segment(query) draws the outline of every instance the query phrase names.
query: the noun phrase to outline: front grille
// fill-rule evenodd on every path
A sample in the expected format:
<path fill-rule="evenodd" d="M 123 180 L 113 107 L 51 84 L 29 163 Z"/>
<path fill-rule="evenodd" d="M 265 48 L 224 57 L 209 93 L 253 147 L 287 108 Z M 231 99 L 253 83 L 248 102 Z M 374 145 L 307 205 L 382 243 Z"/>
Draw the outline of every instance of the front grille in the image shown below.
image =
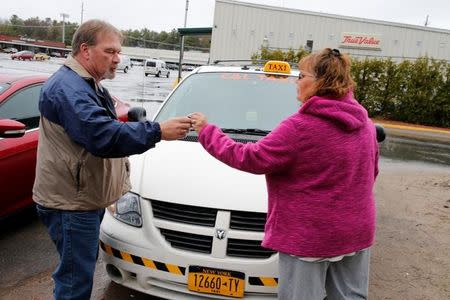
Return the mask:
<path fill-rule="evenodd" d="M 187 205 L 177 204 L 167 202 L 152 200 L 151 202 L 154 218 L 166 220 L 182 224 L 189 224 L 201 226 L 214 227 L 216 220 L 218 210 L 216 209 Z M 174 248 L 200 253 L 211 254 L 212 248 L 213 236 L 201 235 L 185 232 L 183 231 L 183 225 L 180 225 L 180 230 L 171 230 L 163 228 L 159 228 L 162 235 L 165 239 Z M 227 251 L 227 255 L 231 257 L 258 258 L 267 258 L 276 252 L 260 247 L 261 241 L 228 238 Z M 263 232 L 266 218 L 266 213 L 262 213 L 235 211 L 230 211 L 230 229 L 257 232 Z"/>
<path fill-rule="evenodd" d="M 230 226 L 231 229 L 243 230 L 252 231 L 263 232 L 266 220 L 267 213 L 246 212 L 240 211 L 231 211 L 231 215 Z"/>
<path fill-rule="evenodd" d="M 170 243 L 172 247 L 185 250 L 210 254 L 212 247 L 212 236 L 208 236 L 200 235 L 189 233 L 170 230 L 161 228 L 160 231 L 166 240 Z"/>
<path fill-rule="evenodd" d="M 250 240 L 234 239 L 228 239 L 227 254 L 229 256 L 241 257 L 250 258 L 268 258 L 276 252 L 269 249 L 266 249 L 260 246 L 261 241 Z"/>
<path fill-rule="evenodd" d="M 151 203 L 153 210 L 153 214 L 155 218 L 167 220 L 177 222 L 190 224 L 203 226 L 214 227 L 217 213 L 217 209 L 208 208 L 186 205 L 176 204 L 167 202 L 152 200 Z"/>

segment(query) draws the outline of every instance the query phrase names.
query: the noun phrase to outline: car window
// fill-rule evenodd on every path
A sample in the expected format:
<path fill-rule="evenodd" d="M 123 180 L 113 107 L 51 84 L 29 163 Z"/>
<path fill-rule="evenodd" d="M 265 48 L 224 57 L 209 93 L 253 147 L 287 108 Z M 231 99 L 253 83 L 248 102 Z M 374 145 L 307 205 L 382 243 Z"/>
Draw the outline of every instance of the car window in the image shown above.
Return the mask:
<path fill-rule="evenodd" d="M 156 117 L 156 121 L 161 121 L 177 116 L 185 116 L 195 111 L 203 112 L 207 117 L 209 121 L 223 128 L 255 128 L 265 130 L 271 130 L 283 119 L 297 111 L 300 105 L 296 97 L 296 78 L 292 76 L 277 76 L 254 73 L 201 73 L 192 75 L 185 79 L 165 103 Z"/>
<path fill-rule="evenodd" d="M 4 83 L 0 83 L 0 95 L 10 87 L 10 84 Z"/>
<path fill-rule="evenodd" d="M 0 118 L 11 119 L 19 121 L 25 124 L 27 129 L 31 129 L 39 127 L 39 121 L 40 113 L 38 108 L 38 104 L 40 92 L 42 84 L 38 84 L 40 85 L 36 85 L 22 89 L 12 95 L 7 99 L 0 104 Z"/>
<path fill-rule="evenodd" d="M 146 66 L 149 67 L 155 67 L 156 65 L 157 64 L 153 61 L 147 61 Z"/>

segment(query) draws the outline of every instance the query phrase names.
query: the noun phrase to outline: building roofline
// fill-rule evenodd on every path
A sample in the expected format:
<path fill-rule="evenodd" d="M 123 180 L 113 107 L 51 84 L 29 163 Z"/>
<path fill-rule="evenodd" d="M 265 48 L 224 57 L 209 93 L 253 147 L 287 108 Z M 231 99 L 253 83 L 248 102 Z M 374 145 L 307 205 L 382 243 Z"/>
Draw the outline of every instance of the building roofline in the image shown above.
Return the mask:
<path fill-rule="evenodd" d="M 315 12 L 311 11 L 289 8 L 258 4 L 246 2 L 237 1 L 233 0 L 216 0 L 216 2 L 232 4 L 243 6 L 281 11 L 286 12 L 291 12 L 308 15 L 315 16 L 345 20 L 352 21 L 358 21 L 362 22 L 388 26 L 393 26 L 405 28 L 425 31 L 432 32 L 437 32 L 441 33 L 450 34 L 450 30 L 445 29 L 441 28 L 430 27 L 401 23 L 371 19 L 333 14 Z"/>
<path fill-rule="evenodd" d="M 64 48 L 51 46 L 43 45 L 28 43 L 22 43 L 10 41 L 6 41 L 0 40 L 0 43 L 7 44 L 14 46 L 22 46 L 40 48 L 46 48 L 54 50 L 72 51 L 72 49 L 70 48 Z"/>

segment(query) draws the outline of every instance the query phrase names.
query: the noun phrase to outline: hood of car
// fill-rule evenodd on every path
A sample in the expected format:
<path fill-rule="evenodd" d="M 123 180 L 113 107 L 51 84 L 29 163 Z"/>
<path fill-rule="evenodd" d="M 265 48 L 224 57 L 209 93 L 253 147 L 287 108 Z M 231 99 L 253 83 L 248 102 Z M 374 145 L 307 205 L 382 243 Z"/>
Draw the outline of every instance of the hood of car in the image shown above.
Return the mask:
<path fill-rule="evenodd" d="M 232 168 L 217 160 L 206 152 L 198 142 L 176 141 L 161 141 L 156 147 L 143 154 L 130 157 L 131 165 L 131 175 L 132 191 L 144 198 L 181 204 L 229 210 L 267 212 L 267 195 L 265 177 L 243 172 Z"/>

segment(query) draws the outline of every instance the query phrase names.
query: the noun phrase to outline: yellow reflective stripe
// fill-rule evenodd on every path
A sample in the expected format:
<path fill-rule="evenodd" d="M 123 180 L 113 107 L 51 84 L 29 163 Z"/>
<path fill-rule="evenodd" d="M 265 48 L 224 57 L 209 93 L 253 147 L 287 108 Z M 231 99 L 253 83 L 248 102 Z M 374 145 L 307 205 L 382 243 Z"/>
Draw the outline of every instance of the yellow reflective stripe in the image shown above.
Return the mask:
<path fill-rule="evenodd" d="M 143 263 L 146 267 L 162 271 L 168 271 L 171 273 L 179 275 L 183 275 L 183 274 L 179 266 L 170 264 L 159 263 L 157 264 L 161 264 L 161 270 L 160 268 L 159 270 L 154 261 L 143 257 L 139 257 L 141 258 Z M 118 257 L 128 262 L 136 264 L 133 260 L 131 254 L 115 249 L 114 250 L 119 252 L 121 257 Z M 108 245 L 103 243 L 105 250 L 105 252 L 109 254 L 110 255 L 114 256 L 113 249 L 112 247 Z M 167 269 L 162 268 L 164 265 Z"/>
<path fill-rule="evenodd" d="M 277 286 L 277 283 L 274 278 L 262 277 L 260 277 L 260 280 L 263 282 L 264 286 Z"/>
<path fill-rule="evenodd" d="M 129 263 L 134 263 L 130 255 L 131 254 L 129 254 L 125 252 L 120 251 L 121 254 L 123 259 L 126 261 L 131 262 Z"/>
<path fill-rule="evenodd" d="M 182 274 L 178 266 L 169 264 L 166 264 L 166 266 L 169 271 L 170 272 L 175 274 L 182 275 Z"/>
<path fill-rule="evenodd" d="M 156 266 L 153 261 L 146 258 L 142 258 L 143 262 L 145 266 L 153 269 L 157 269 Z"/>
<path fill-rule="evenodd" d="M 111 246 L 110 246 L 106 244 L 104 244 L 106 252 L 110 255 L 113 255 L 112 249 Z"/>

